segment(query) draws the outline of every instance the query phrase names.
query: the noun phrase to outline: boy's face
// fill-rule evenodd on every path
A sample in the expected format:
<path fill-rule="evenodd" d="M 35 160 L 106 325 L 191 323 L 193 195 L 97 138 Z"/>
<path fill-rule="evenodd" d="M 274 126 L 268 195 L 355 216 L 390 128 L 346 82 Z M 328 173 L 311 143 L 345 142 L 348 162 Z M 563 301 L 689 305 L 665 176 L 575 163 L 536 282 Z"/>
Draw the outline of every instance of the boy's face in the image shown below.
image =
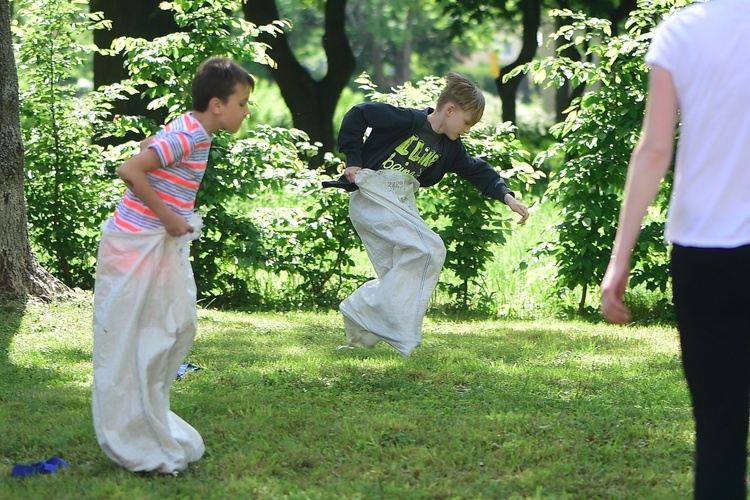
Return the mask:
<path fill-rule="evenodd" d="M 248 105 L 250 93 L 250 86 L 246 83 L 239 83 L 235 85 L 235 89 L 226 102 L 220 102 L 219 115 L 220 128 L 228 131 L 235 134 L 240 128 L 244 119 L 250 114 Z"/>
<path fill-rule="evenodd" d="M 453 103 L 449 103 L 446 107 L 445 111 L 445 115 L 443 123 L 442 132 L 452 140 L 456 140 L 461 135 L 469 133 L 470 129 L 476 122 L 476 118 L 472 112 L 465 111 Z"/>

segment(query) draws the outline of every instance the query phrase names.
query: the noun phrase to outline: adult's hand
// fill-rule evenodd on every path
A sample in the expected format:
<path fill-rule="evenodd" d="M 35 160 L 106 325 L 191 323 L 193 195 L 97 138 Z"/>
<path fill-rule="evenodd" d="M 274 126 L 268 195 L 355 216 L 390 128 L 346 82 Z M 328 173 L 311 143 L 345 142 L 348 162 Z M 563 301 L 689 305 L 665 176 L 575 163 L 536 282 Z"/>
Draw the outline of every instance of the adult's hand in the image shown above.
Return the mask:
<path fill-rule="evenodd" d="M 618 263 L 613 257 L 608 266 L 601 284 L 601 313 L 604 319 L 612 323 L 619 324 L 628 322 L 630 318 L 629 311 L 623 300 L 630 272 L 629 265 Z"/>

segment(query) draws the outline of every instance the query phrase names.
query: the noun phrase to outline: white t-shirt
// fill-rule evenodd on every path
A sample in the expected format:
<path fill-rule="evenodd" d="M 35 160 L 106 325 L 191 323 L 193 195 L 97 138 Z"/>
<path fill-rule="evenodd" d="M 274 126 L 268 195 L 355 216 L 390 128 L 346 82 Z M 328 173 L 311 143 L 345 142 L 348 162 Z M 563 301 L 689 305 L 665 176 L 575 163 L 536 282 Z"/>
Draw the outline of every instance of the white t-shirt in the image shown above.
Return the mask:
<path fill-rule="evenodd" d="M 688 6 L 659 24 L 646 57 L 646 63 L 664 68 L 672 74 L 680 109 L 680 140 L 677 148 L 675 178 L 666 228 L 666 238 L 670 242 L 685 246 L 730 248 L 750 243 L 750 0 L 714 0 Z"/>

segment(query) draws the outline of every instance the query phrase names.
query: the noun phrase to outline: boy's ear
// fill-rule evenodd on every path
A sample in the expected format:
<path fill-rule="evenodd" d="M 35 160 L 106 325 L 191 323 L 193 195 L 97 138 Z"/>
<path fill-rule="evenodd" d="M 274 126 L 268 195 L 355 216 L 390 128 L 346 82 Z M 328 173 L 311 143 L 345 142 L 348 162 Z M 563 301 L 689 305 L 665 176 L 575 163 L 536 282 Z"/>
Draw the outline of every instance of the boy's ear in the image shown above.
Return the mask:
<path fill-rule="evenodd" d="M 221 108 L 224 103 L 217 97 L 213 97 L 209 102 L 208 106 L 208 110 L 213 113 L 217 113 L 221 111 Z"/>
<path fill-rule="evenodd" d="M 450 102 L 445 105 L 445 114 L 449 116 L 450 115 L 455 111 L 456 107 L 455 103 L 451 102 Z"/>

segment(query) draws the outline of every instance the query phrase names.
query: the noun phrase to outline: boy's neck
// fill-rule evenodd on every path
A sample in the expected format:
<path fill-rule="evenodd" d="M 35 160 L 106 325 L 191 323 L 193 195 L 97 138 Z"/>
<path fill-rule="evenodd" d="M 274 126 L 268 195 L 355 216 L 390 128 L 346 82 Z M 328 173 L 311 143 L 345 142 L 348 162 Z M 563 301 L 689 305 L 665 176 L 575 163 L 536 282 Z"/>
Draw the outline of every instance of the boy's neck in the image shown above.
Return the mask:
<path fill-rule="evenodd" d="M 209 111 L 199 112 L 194 110 L 190 112 L 194 118 L 200 123 L 208 134 L 213 136 L 220 128 L 213 116 Z"/>
<path fill-rule="evenodd" d="M 441 134 L 443 133 L 442 129 L 444 117 L 444 113 L 440 110 L 435 109 L 427 115 L 427 119 L 431 126 L 433 130 L 436 134 Z"/>

